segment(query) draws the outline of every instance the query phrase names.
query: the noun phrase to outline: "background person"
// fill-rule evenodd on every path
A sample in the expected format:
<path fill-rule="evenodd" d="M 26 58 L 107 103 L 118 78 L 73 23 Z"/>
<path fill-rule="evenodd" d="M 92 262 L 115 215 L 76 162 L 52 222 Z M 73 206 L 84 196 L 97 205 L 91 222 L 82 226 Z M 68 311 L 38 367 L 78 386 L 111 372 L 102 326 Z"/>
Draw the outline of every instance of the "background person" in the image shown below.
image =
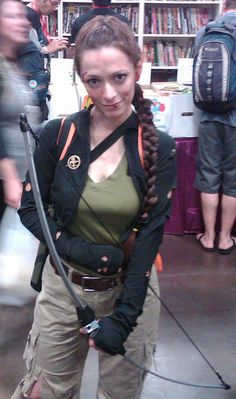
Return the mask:
<path fill-rule="evenodd" d="M 173 138 L 155 129 L 150 109 L 151 101 L 144 99 L 140 87 L 136 85 L 141 73 L 141 52 L 131 29 L 117 18 L 99 16 L 83 25 L 76 42 L 75 66 L 93 102 L 93 106 L 76 114 L 72 117 L 77 126 L 76 134 L 63 159 L 58 165 L 51 159 L 57 148 L 56 143 L 61 122 L 58 118 L 49 122 L 40 136 L 40 144 L 35 153 L 35 160 L 43 203 L 47 212 L 49 204 L 53 204 L 54 217 L 47 216 L 52 236 L 59 254 L 69 263 L 70 267 L 64 265 L 67 274 L 71 274 L 74 288 L 82 300 L 94 309 L 100 328 L 93 340 L 79 332 L 79 322 L 73 302 L 55 268 L 52 259 L 48 258 L 44 267 L 41 291 L 36 302 L 33 327 L 28 339 L 24 357 L 28 366 L 27 374 L 13 395 L 11 399 L 34 398 L 78 399 L 83 371 L 89 345 L 102 349 L 99 353 L 99 382 L 97 398 L 132 399 L 140 397 L 145 374 L 122 357 L 125 348 L 128 356 L 145 366 L 150 367 L 157 340 L 157 328 L 159 312 L 158 301 L 148 286 L 149 281 L 154 290 L 158 289 L 156 270 L 152 265 L 162 240 L 165 221 L 169 214 L 171 202 L 170 194 L 175 178 L 175 146 Z M 44 241 L 43 235 L 28 175 L 25 183 L 21 208 L 19 212 L 22 222 L 39 240 Z M 90 152 L 121 124 L 125 134 L 90 164 Z M 125 265 L 122 246 L 130 236 L 134 238 L 133 248 Z M 138 148 L 138 125 L 142 130 L 142 145 L 144 153 L 145 171 L 141 164 Z M 132 233 L 137 225 L 139 230 L 135 238 Z M 79 160 L 75 168 L 71 158 Z"/>
<path fill-rule="evenodd" d="M 104 15 L 104 16 L 108 15 L 117 17 L 118 18 L 124 22 L 130 24 L 127 18 L 120 14 L 115 12 L 111 9 L 111 0 L 92 0 L 93 4 L 91 10 L 83 14 L 76 18 L 72 25 L 71 34 L 70 39 L 69 40 L 70 44 L 75 43 L 76 39 L 76 37 L 82 27 L 86 22 L 99 15 Z"/>
<path fill-rule="evenodd" d="M 52 14 L 56 11 L 59 4 L 60 4 L 60 0 L 33 0 L 27 4 L 27 15 L 33 27 L 36 31 L 38 36 L 38 40 L 41 45 L 43 54 L 52 54 L 59 51 L 64 50 L 67 46 L 68 41 L 67 38 L 51 38 L 47 28 L 47 25 L 44 20 L 42 16 L 48 16 Z"/>
<path fill-rule="evenodd" d="M 199 129 L 199 144 L 196 179 L 196 186 L 201 192 L 201 203 L 205 232 L 197 234 L 197 239 L 205 251 L 217 251 L 222 254 L 228 254 L 235 248 L 236 242 L 236 238 L 231 236 L 231 231 L 235 221 L 236 215 L 236 109 L 224 114 L 219 114 L 204 112 L 202 114 Z M 235 0 L 226 0 L 224 4 L 224 16 L 219 18 L 224 18 L 231 17 L 232 13 L 236 17 L 236 5 Z M 216 246 L 216 234 L 215 229 L 217 212 L 219 205 L 219 193 L 222 186 L 222 197 L 220 206 L 221 210 L 221 223 L 218 243 Z M 195 42 L 195 47 L 199 46 L 201 42 L 201 37 L 204 32 L 204 28 L 198 32 Z"/>
<path fill-rule="evenodd" d="M 47 24 L 45 22 L 44 17 L 55 13 L 60 2 L 60 0 L 32 0 L 26 7 L 28 19 L 31 23 L 30 38 L 30 42 L 21 49 L 21 66 L 28 76 L 30 86 L 35 92 L 38 98 L 42 116 L 42 121 L 48 119 L 48 112 L 49 114 L 47 99 L 50 99 L 49 87 L 50 79 L 50 56 L 59 51 L 64 50 L 67 46 L 68 42 L 67 38 L 51 38 L 47 28 Z"/>
<path fill-rule="evenodd" d="M 27 169 L 26 156 L 24 146 L 23 137 L 19 127 L 19 116 L 21 112 L 26 113 L 34 125 L 37 123 L 37 119 L 39 115 L 38 109 L 35 105 L 35 100 L 32 93 L 22 75 L 22 71 L 18 67 L 18 52 L 22 44 L 27 43 L 29 35 L 30 24 L 26 17 L 25 7 L 18 0 L 0 0 L 0 116 L 0 215 L 0 221 L 7 204 L 14 208 L 18 208 L 20 203 L 22 187 L 22 183 Z"/>

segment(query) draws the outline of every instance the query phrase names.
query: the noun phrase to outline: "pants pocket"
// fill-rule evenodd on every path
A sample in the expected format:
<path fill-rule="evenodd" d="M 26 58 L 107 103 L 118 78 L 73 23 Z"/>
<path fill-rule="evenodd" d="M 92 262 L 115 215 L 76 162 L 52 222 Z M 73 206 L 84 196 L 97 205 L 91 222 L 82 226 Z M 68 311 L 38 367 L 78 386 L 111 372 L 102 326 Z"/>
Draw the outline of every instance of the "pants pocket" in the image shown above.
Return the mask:
<path fill-rule="evenodd" d="M 34 367 L 36 355 L 36 344 L 38 339 L 39 333 L 35 333 L 31 330 L 28 335 L 27 340 L 26 346 L 23 355 L 23 359 L 25 360 L 27 371 L 30 374 L 32 374 Z"/>
<path fill-rule="evenodd" d="M 37 341 L 39 336 L 39 332 L 34 332 L 31 330 L 28 336 L 26 346 L 23 354 L 23 358 L 25 361 L 27 372 L 27 373 L 24 379 L 20 382 L 21 387 L 21 391 L 23 395 L 23 397 L 28 397 L 34 385 L 38 380 L 41 373 L 41 370 L 39 366 L 38 367 L 36 362 L 37 352 Z"/>

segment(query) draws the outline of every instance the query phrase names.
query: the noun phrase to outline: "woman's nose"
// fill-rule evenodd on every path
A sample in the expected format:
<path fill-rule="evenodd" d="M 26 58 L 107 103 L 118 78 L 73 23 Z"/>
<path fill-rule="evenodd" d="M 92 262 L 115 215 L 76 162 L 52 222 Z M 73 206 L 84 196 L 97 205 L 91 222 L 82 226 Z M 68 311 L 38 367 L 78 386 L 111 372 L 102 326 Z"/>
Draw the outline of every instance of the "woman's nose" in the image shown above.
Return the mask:
<path fill-rule="evenodd" d="M 107 82 L 104 86 L 103 95 L 104 98 L 108 100 L 112 99 L 116 96 L 116 92 L 115 89 L 112 84 L 108 83 Z"/>

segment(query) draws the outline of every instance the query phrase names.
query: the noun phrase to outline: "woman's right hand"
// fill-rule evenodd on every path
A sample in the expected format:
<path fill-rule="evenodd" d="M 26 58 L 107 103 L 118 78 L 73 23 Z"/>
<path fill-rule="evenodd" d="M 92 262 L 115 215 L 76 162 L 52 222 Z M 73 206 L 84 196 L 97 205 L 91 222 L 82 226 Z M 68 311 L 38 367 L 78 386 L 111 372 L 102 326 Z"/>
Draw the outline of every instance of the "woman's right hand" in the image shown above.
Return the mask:
<path fill-rule="evenodd" d="M 85 241 L 80 238 L 75 236 L 71 233 L 63 231 L 61 234 L 57 234 L 57 236 L 54 242 L 59 255 L 75 262 L 79 264 L 88 268 L 93 271 L 98 272 L 109 275 L 115 274 L 121 270 L 119 270 L 124 260 L 124 252 L 122 248 L 117 247 L 107 244 L 96 244 Z"/>

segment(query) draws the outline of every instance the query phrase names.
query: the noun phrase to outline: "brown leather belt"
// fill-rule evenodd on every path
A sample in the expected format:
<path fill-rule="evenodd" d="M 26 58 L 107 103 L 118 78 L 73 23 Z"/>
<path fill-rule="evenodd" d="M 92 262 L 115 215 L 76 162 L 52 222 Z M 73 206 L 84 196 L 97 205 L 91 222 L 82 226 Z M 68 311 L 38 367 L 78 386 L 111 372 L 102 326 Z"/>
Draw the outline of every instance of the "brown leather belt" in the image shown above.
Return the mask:
<path fill-rule="evenodd" d="M 62 265 L 65 272 L 69 280 L 73 283 L 82 287 L 84 291 L 97 291 L 99 292 L 104 291 L 111 290 L 116 286 L 119 284 L 123 283 L 124 279 L 124 276 L 116 277 L 106 277 L 88 276 L 82 275 L 72 269 L 68 267 L 62 262 Z M 59 275 L 59 274 L 56 267 L 54 262 L 51 256 L 49 256 L 49 260 L 56 274 Z"/>

